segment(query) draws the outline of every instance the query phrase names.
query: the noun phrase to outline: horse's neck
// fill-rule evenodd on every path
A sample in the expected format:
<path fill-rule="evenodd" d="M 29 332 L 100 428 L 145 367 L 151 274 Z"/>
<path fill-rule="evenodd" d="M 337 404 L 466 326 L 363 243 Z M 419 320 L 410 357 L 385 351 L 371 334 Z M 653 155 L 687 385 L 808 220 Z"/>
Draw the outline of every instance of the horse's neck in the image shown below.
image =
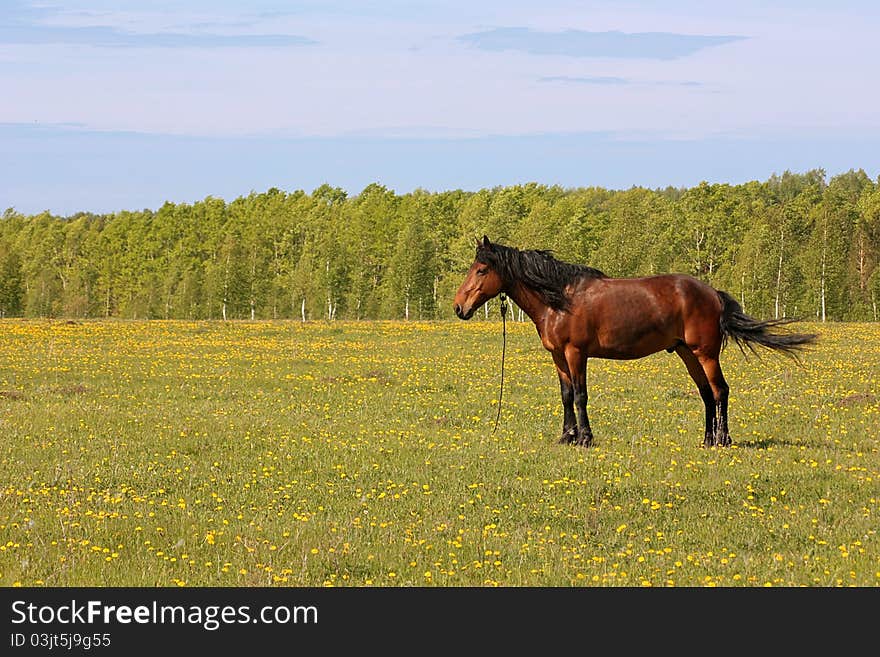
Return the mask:
<path fill-rule="evenodd" d="M 533 321 L 540 332 L 542 329 L 548 313 L 551 309 L 541 298 L 536 291 L 518 282 L 512 285 L 510 289 L 506 291 L 511 300 Z"/>

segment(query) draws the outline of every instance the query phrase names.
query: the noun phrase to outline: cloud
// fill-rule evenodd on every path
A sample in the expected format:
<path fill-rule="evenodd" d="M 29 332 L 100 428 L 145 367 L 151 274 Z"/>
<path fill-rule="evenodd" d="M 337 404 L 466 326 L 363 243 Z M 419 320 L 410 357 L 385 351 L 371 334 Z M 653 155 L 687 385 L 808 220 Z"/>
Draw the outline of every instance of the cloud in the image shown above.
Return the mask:
<path fill-rule="evenodd" d="M 625 78 L 605 76 L 583 77 L 557 76 L 549 76 L 540 78 L 538 82 L 559 82 L 585 84 L 608 85 L 626 85 L 634 83 L 630 80 Z"/>
<path fill-rule="evenodd" d="M 276 34 L 241 34 L 233 35 L 211 34 L 161 33 L 134 33 L 103 26 L 83 27 L 66 27 L 19 25 L 0 26 L 0 45 L 84 45 L 102 47 L 171 48 L 274 47 L 303 46 L 317 43 L 306 37 L 296 35 Z"/>
<path fill-rule="evenodd" d="M 112 48 L 213 48 L 236 47 L 279 47 L 311 45 L 318 42 L 303 36 L 290 34 L 226 34 L 203 30 L 188 32 L 188 28 L 223 27 L 238 27 L 247 25 L 241 22 L 213 25 L 190 25 L 183 31 L 132 31 L 113 26 L 94 24 L 65 25 L 52 22 L 60 16 L 68 18 L 72 16 L 84 21 L 105 16 L 100 12 L 66 12 L 62 14 L 53 6 L 34 6 L 15 0 L 9 0 L 10 4 L 4 7 L 0 32 L 0 45 L 81 45 Z"/>
<path fill-rule="evenodd" d="M 618 31 L 596 32 L 573 30 L 558 32 L 545 32 L 519 27 L 508 27 L 461 35 L 458 40 L 473 47 L 488 51 L 519 51 L 537 55 L 558 55 L 576 57 L 638 58 L 668 60 L 688 56 L 702 49 L 747 39 L 743 36 L 727 36 L 693 35 L 659 32 L 641 33 L 625 33 Z"/>
<path fill-rule="evenodd" d="M 609 76 L 589 76 L 585 77 L 567 76 L 546 76 L 538 79 L 538 82 L 551 83 L 557 82 L 560 83 L 583 84 L 600 85 L 636 85 L 659 86 L 687 87 L 694 88 L 705 86 L 704 83 L 693 81 L 645 81 Z"/>

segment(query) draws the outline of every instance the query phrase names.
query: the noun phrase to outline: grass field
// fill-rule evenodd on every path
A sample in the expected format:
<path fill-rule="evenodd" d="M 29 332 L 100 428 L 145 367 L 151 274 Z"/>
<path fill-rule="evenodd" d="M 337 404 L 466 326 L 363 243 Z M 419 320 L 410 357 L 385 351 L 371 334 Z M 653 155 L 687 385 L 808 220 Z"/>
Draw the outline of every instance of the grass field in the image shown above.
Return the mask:
<path fill-rule="evenodd" d="M 555 371 L 530 323 L 510 326 L 505 394 L 500 424 L 493 434 L 501 350 L 501 323 L 87 322 L 3 320 L 0 331 L 0 586 L 502 585 L 595 586 L 879 586 L 880 577 L 880 326 L 865 324 L 810 325 L 822 338 L 800 367 L 776 354 L 746 359 L 732 346 L 721 359 L 731 390 L 732 448 L 702 449 L 702 405 L 679 358 L 664 352 L 632 362 L 592 360 L 589 367 L 590 413 L 596 441 L 591 449 L 556 445 L 562 419 Z"/>

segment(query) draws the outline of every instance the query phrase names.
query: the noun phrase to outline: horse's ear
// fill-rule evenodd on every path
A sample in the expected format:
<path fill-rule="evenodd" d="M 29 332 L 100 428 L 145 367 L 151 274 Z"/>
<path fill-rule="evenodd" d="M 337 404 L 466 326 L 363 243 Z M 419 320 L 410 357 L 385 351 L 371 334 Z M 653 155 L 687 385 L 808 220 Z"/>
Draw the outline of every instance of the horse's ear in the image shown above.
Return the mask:
<path fill-rule="evenodd" d="M 484 234 L 482 242 L 482 246 L 487 249 L 491 248 L 492 244 L 490 242 L 489 238 Z"/>

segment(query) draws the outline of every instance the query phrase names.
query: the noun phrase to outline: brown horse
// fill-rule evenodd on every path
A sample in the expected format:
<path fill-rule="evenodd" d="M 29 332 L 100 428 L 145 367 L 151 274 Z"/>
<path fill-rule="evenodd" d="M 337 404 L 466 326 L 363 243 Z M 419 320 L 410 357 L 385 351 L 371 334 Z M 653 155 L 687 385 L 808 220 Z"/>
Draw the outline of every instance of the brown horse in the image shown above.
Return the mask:
<path fill-rule="evenodd" d="M 726 293 L 687 275 L 671 274 L 637 278 L 609 278 L 597 269 L 556 260 L 548 251 L 519 249 L 489 242 L 488 236 L 477 242 L 476 258 L 453 301 L 456 316 L 467 321 L 484 302 L 504 292 L 534 321 L 543 345 L 552 355 L 559 378 L 564 415 L 561 442 L 589 446 L 593 439 L 587 412 L 586 366 L 588 358 L 638 359 L 662 350 L 678 353 L 695 383 L 705 406 L 705 446 L 725 446 L 731 443 L 728 425 L 728 385 L 722 373 L 718 357 L 728 338 L 753 351 L 755 344 L 792 355 L 817 339 L 818 335 L 772 332 L 773 328 L 795 321 L 791 319 L 760 321 L 745 314 L 739 303 Z"/>

